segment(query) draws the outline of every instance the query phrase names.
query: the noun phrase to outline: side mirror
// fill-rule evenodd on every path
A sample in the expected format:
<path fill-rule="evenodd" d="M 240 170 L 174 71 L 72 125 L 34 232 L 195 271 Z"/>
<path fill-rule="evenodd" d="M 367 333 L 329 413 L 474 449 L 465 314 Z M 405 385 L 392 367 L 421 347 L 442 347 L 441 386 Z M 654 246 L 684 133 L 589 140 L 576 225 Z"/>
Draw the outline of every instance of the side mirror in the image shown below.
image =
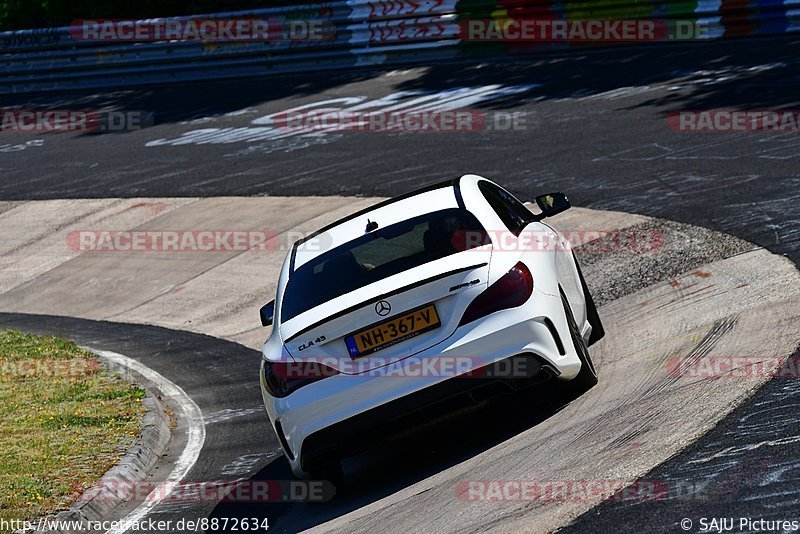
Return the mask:
<path fill-rule="evenodd" d="M 260 310 L 260 315 L 262 326 L 269 326 L 273 324 L 275 307 L 275 301 L 273 300 L 263 306 Z"/>
<path fill-rule="evenodd" d="M 537 205 L 542 213 L 538 216 L 541 218 L 550 217 L 569 209 L 571 205 L 567 197 L 562 193 L 557 192 L 538 196 L 535 199 Z"/>

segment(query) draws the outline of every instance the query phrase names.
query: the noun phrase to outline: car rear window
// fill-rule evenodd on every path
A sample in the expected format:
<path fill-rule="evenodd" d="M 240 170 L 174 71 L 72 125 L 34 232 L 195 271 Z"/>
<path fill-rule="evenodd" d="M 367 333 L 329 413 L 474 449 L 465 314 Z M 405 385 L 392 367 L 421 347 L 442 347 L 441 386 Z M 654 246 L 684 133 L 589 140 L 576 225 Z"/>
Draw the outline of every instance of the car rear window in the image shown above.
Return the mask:
<path fill-rule="evenodd" d="M 290 276 L 284 293 L 281 311 L 281 321 L 286 321 L 312 308 L 356 289 L 452 254 L 490 243 L 488 235 L 473 214 L 461 208 L 453 208 L 429 213 L 367 233 L 363 236 L 321 254 L 295 270 Z"/>

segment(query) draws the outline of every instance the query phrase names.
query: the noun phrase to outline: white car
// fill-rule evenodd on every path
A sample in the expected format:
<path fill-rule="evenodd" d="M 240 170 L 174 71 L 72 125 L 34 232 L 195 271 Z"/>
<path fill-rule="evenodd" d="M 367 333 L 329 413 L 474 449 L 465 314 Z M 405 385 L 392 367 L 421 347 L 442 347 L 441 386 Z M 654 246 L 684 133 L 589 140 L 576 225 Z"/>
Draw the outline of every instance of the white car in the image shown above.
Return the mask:
<path fill-rule="evenodd" d="M 542 219 L 570 208 L 566 196 L 558 192 L 535 198 L 541 213 L 535 214 L 499 185 L 474 174 L 459 179 L 427 187 L 380 203 L 338 221 L 295 243 L 282 266 L 275 300 L 261 308 L 261 324 L 274 326 L 263 348 L 260 382 L 266 411 L 296 476 L 341 480 L 341 458 L 356 452 L 389 429 L 399 428 L 422 409 L 435 411 L 461 395 L 475 399 L 479 391 L 494 392 L 498 386 L 516 389 L 551 379 L 562 381 L 567 392 L 577 396 L 597 383 L 597 376 L 586 347 L 603 337 L 603 328 L 568 241 Z"/>

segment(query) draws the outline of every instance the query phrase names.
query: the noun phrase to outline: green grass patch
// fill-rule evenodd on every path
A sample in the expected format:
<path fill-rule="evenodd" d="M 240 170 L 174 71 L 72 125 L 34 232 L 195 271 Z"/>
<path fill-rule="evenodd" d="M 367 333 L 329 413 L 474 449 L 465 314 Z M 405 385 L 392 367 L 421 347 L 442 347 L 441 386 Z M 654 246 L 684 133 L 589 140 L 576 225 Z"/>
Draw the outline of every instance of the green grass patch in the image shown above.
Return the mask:
<path fill-rule="evenodd" d="M 114 465 L 139 431 L 144 410 L 141 403 L 145 395 L 143 390 L 102 369 L 95 356 L 77 347 L 72 341 L 8 330 L 0 332 L 0 489 L 0 517 L 7 519 L 32 519 L 51 514 L 63 509 Z"/>

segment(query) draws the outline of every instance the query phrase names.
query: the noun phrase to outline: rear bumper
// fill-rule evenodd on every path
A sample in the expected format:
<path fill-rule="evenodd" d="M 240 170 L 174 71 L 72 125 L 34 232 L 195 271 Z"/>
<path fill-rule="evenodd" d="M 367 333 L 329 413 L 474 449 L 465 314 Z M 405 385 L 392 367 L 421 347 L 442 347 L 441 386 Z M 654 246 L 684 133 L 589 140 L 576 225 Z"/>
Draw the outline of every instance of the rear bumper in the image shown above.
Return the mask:
<path fill-rule="evenodd" d="M 523 389 L 556 377 L 559 373 L 542 358 L 532 354 L 520 354 L 481 369 L 481 378 L 454 377 L 364 412 L 310 434 L 302 443 L 300 459 L 302 470 L 309 471 L 323 464 L 331 457 L 344 457 L 362 450 L 379 439 L 415 425 L 423 421 L 431 421 L 466 406 L 475 405 L 490 397 Z M 508 369 L 522 367 L 527 368 L 529 376 L 504 377 Z M 521 360 L 525 365 L 515 365 Z"/>
<path fill-rule="evenodd" d="M 389 421 L 399 426 L 399 420 L 435 406 L 437 411 L 448 405 L 448 400 L 466 393 L 480 398 L 526 384 L 526 379 L 509 380 L 505 378 L 485 377 L 480 372 L 467 374 L 469 369 L 459 368 L 458 373 L 388 376 L 373 372 L 362 375 L 337 375 L 306 386 L 284 398 L 274 398 L 264 388 L 262 371 L 262 393 L 267 411 L 293 467 L 312 468 L 316 459 L 332 453 L 341 454 L 349 452 L 365 441 L 359 438 L 359 434 L 380 435 L 379 427 Z M 472 370 L 482 369 L 526 355 L 535 359 L 539 366 L 551 369 L 551 374 L 562 380 L 572 379 L 580 369 L 580 363 L 570 339 L 561 299 L 536 291 L 530 301 L 521 307 L 498 312 L 457 330 L 451 337 L 438 345 L 394 365 L 407 366 L 426 358 L 468 356 Z"/>

